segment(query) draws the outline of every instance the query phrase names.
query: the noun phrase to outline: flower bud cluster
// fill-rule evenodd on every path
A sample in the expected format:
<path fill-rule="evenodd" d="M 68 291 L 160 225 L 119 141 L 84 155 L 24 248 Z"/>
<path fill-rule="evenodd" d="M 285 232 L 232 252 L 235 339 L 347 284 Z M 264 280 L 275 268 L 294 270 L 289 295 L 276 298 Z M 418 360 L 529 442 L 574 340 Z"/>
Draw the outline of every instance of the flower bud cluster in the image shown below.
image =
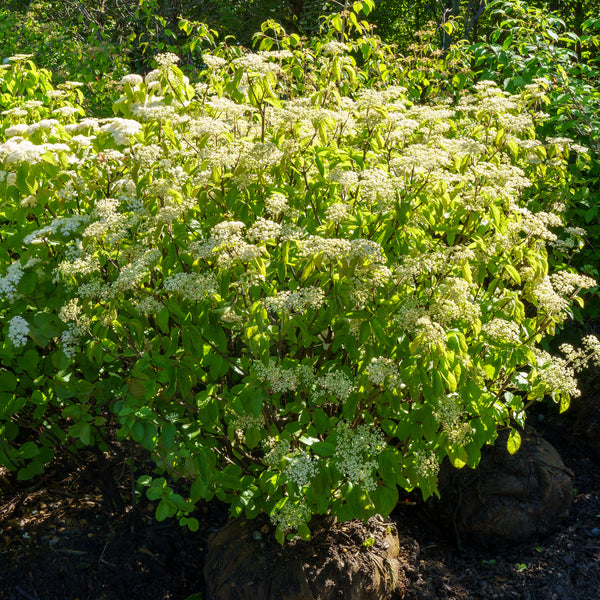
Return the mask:
<path fill-rule="evenodd" d="M 237 438 L 241 443 L 245 443 L 247 430 L 250 428 L 263 429 L 265 422 L 263 415 L 255 416 L 247 413 L 243 415 L 234 414 L 230 424 Z"/>
<path fill-rule="evenodd" d="M 369 380 L 376 386 L 384 386 L 388 389 L 396 388 L 401 382 L 399 367 L 395 361 L 387 357 L 374 357 L 366 368 L 366 374 Z"/>
<path fill-rule="evenodd" d="M 419 449 L 414 452 L 415 469 L 419 478 L 428 479 L 436 476 L 440 467 L 439 459 L 435 453 Z"/>
<path fill-rule="evenodd" d="M 570 272 L 565 270 L 561 270 L 549 276 L 553 289 L 559 294 L 566 297 L 569 297 L 577 293 L 582 289 L 588 289 L 595 286 L 596 282 L 593 278 L 577 273 Z"/>
<path fill-rule="evenodd" d="M 301 500 L 292 501 L 289 497 L 284 505 L 280 508 L 273 511 L 269 517 L 274 526 L 283 528 L 284 533 L 297 530 L 299 526 L 309 521 L 312 517 L 312 513 L 305 501 Z"/>
<path fill-rule="evenodd" d="M 341 401 L 346 401 L 356 389 L 354 382 L 344 371 L 329 371 L 321 377 L 317 378 L 317 388 L 314 394 L 315 399 L 323 398 L 328 396 L 332 396 Z"/>
<path fill-rule="evenodd" d="M 267 366 L 260 362 L 256 362 L 255 365 L 256 374 L 261 380 L 269 384 L 274 393 L 282 393 L 288 391 L 294 391 L 300 382 L 297 368 L 290 369 L 286 369 L 275 364 L 271 363 Z"/>
<path fill-rule="evenodd" d="M 8 337 L 10 341 L 15 347 L 20 348 L 26 344 L 28 335 L 30 330 L 29 325 L 23 317 L 16 315 L 9 321 Z"/>
<path fill-rule="evenodd" d="M 307 451 L 296 450 L 293 454 L 288 454 L 285 458 L 285 463 L 284 474 L 289 481 L 294 482 L 300 488 L 310 483 L 316 475 L 318 471 L 318 458 L 310 455 Z"/>
<path fill-rule="evenodd" d="M 61 335 L 62 349 L 67 358 L 72 358 L 76 355 L 82 332 L 79 326 L 75 322 L 70 322 L 62 333 Z"/>
<path fill-rule="evenodd" d="M 290 444 L 289 440 L 274 438 L 276 437 L 270 437 L 263 441 L 262 445 L 265 451 L 265 455 L 262 460 L 265 464 L 271 468 L 277 468 L 280 466 L 281 462 L 290 452 Z"/>

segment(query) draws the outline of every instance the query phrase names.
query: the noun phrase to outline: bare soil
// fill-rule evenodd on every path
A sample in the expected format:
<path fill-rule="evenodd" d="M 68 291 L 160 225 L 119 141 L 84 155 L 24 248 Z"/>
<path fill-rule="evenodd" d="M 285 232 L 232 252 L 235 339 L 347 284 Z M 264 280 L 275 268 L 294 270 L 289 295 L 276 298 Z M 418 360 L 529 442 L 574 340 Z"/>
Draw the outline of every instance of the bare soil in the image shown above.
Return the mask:
<path fill-rule="evenodd" d="M 115 491 L 93 487 L 102 478 L 91 476 L 85 468 L 71 469 L 60 463 L 52 466 L 40 480 L 17 482 L 11 474 L 0 472 L 0 600 L 181 600 L 206 598 L 203 572 L 209 536 L 227 523 L 227 507 L 215 501 L 198 508 L 199 531 L 193 534 L 173 521 L 155 522 L 150 504 L 141 500 L 134 509 L 131 505 L 130 480 L 126 473 L 113 473 L 124 508 L 114 501 Z M 530 419 L 542 435 L 557 449 L 567 467 L 574 472 L 573 501 L 569 515 L 555 531 L 515 546 L 484 548 L 466 545 L 437 523 L 434 514 L 415 497 L 406 496 L 391 516 L 402 538 L 414 540 L 419 550 L 404 599 L 412 600 L 600 600 L 600 403 L 597 399 L 576 411 L 578 421 L 568 415 L 557 415 L 547 408 Z M 354 543 L 359 551 L 360 540 L 346 542 L 347 547 Z M 247 599 L 255 600 L 249 589 Z"/>

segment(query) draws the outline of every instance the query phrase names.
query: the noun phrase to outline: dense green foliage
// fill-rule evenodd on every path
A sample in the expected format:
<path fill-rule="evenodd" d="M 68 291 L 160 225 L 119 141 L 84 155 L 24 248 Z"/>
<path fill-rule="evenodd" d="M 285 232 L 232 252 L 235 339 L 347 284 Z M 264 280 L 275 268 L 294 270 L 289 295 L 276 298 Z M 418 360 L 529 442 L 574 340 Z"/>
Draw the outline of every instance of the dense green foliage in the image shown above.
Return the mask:
<path fill-rule="evenodd" d="M 494 442 L 498 427 L 510 428 L 509 447 L 515 452 L 528 406 L 547 397 L 564 410 L 578 393 L 576 372 L 599 358 L 599 342 L 589 335 L 580 349 L 563 346 L 559 356 L 547 352 L 552 337 L 570 315 L 581 317 L 583 289 L 594 289 L 598 256 L 598 20 L 581 21 L 576 35 L 557 17 L 519 3 L 497 3 L 485 16 L 497 24 L 486 40 L 438 48 L 447 36 L 460 37 L 458 25 L 424 31 L 405 57 L 375 35 L 366 20 L 374 5 L 368 0 L 324 17 L 320 34 L 307 39 L 300 34 L 313 3 L 285 3 L 292 34 L 270 20 L 254 35 L 255 53 L 216 34 L 225 21 L 206 26 L 175 13 L 187 3 L 145 2 L 136 7 L 136 32 L 118 26 L 135 8 L 126 2 L 95 12 L 84 3 L 64 3 L 65 15 L 88 14 L 78 36 L 74 18 L 42 38 L 45 3 L 36 3 L 21 30 L 12 10 L 0 11 L 0 35 L 10 49 L 36 48 L 35 60 L 19 54 L 0 64 L 0 311 L 4 336 L 0 350 L 0 462 L 23 478 L 38 476 L 55 454 L 131 441 L 147 452 L 156 467 L 137 482 L 157 504 L 158 519 L 174 516 L 195 529 L 190 513 L 200 500 L 216 497 L 231 504 L 233 514 L 266 512 L 278 526 L 278 538 L 296 531 L 306 538 L 310 516 L 329 512 L 345 519 L 392 511 L 401 488 L 435 494 L 438 464 L 447 456 L 456 466 L 476 466 L 482 445 Z M 86 54 L 101 47 L 83 67 L 67 50 Z M 56 84 L 47 66 L 62 75 Z M 120 43 L 122 55 L 109 50 Z"/>

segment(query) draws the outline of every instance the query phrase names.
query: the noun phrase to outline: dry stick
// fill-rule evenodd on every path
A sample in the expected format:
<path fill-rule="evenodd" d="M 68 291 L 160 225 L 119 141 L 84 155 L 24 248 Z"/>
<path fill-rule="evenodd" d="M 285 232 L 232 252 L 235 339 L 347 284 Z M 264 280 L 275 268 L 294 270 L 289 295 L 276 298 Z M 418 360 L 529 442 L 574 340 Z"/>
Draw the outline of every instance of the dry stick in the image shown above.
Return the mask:
<path fill-rule="evenodd" d="M 37 598 L 31 595 L 24 591 L 21 587 L 17 585 L 15 588 L 16 592 L 18 593 L 29 600 L 39 600 L 39 598 Z"/>

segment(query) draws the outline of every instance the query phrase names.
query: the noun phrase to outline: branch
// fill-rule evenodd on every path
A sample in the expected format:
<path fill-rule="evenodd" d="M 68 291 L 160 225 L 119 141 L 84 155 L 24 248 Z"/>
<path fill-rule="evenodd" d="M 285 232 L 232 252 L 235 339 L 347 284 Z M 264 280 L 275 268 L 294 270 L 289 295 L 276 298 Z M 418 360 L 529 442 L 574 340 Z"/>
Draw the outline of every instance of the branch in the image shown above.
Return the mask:
<path fill-rule="evenodd" d="M 469 23 L 466 27 L 464 32 L 463 39 L 468 39 L 469 32 L 475 24 L 479 19 L 485 10 L 487 6 L 487 0 L 482 0 L 478 10 Z"/>

